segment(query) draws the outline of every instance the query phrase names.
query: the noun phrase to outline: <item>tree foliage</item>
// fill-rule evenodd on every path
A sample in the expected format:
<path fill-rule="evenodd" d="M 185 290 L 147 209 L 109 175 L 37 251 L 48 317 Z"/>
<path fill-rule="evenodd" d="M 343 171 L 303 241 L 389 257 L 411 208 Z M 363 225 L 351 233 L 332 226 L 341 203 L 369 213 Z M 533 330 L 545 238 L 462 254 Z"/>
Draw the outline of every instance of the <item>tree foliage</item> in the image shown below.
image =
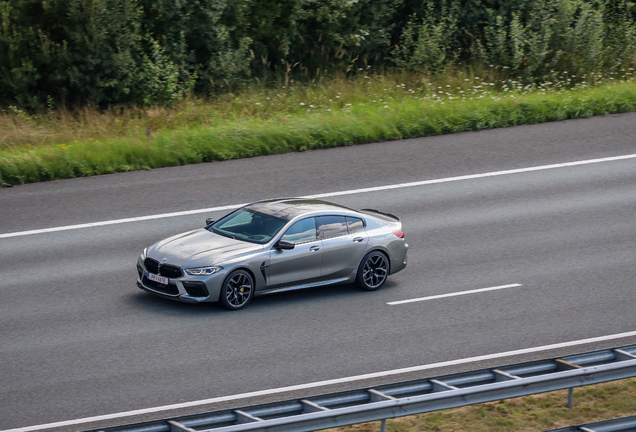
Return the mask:
<path fill-rule="evenodd" d="M 501 0 L 0 0 L 0 105 L 36 110 L 55 104 L 69 105 L 168 104 L 192 92 L 200 95 L 227 92 L 258 81 L 286 83 L 291 79 L 314 79 L 328 72 L 356 73 L 359 69 L 399 68 L 426 73 L 441 73 L 460 63 L 481 62 L 503 68 L 527 81 L 547 79 L 552 72 L 567 70 L 576 73 L 616 69 L 633 63 L 636 50 L 636 7 L 626 0 L 521 0 L 513 2 Z"/>

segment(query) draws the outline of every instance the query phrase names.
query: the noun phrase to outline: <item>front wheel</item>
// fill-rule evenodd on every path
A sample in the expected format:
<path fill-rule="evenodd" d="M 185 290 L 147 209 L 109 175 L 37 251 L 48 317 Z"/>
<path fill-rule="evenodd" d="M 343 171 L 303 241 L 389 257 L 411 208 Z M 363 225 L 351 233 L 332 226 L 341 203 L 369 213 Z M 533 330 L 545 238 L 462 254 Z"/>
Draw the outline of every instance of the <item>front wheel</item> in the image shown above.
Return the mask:
<path fill-rule="evenodd" d="M 358 271 L 356 279 L 356 285 L 363 290 L 372 291 L 379 289 L 385 282 L 388 276 L 389 270 L 389 265 L 387 257 L 381 252 L 377 251 L 373 251 L 366 255 L 361 262 Z"/>
<path fill-rule="evenodd" d="M 238 310 L 243 308 L 249 303 L 253 296 L 255 285 L 252 277 L 246 270 L 234 270 L 226 279 L 221 290 L 219 301 L 224 308 L 230 310 Z"/>

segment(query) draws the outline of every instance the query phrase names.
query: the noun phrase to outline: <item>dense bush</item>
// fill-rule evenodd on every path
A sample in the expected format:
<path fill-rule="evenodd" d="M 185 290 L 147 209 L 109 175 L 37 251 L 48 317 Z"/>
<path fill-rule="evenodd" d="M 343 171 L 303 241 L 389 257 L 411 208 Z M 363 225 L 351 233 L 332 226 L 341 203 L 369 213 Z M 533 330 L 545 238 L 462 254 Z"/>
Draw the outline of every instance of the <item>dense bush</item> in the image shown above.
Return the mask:
<path fill-rule="evenodd" d="M 545 79 L 555 72 L 567 70 L 577 75 L 581 75 L 594 71 L 617 68 L 634 62 L 635 48 L 635 27 L 631 14 L 632 5 L 625 2 L 589 2 L 585 0 L 547 0 L 535 2 L 535 7 L 525 14 L 514 11 L 507 15 L 491 13 L 488 23 L 484 29 L 484 37 L 478 42 L 481 58 L 488 63 L 511 69 L 512 73 L 522 76 L 526 81 Z"/>
<path fill-rule="evenodd" d="M 433 5 L 429 5 L 421 18 L 415 12 L 403 29 L 401 36 L 401 42 L 393 52 L 393 59 L 397 66 L 411 72 L 418 71 L 436 73 L 443 72 L 452 65 L 453 59 L 447 57 L 451 51 L 450 42 L 457 30 L 457 19 L 444 8 L 440 13 L 435 13 Z M 460 53 L 459 48 L 454 53 Z"/>
<path fill-rule="evenodd" d="M 201 95 L 234 91 L 247 84 L 278 82 L 283 85 L 294 79 L 314 80 L 337 71 L 355 73 L 361 69 L 399 68 L 426 73 L 440 73 L 455 65 L 483 61 L 529 81 L 547 79 L 555 71 L 585 72 L 620 68 L 633 62 L 636 49 L 636 8 L 626 0 L 427 0 L 37 0 L 0 0 L 0 105 L 37 110 L 57 105 L 167 104 L 193 91 Z"/>

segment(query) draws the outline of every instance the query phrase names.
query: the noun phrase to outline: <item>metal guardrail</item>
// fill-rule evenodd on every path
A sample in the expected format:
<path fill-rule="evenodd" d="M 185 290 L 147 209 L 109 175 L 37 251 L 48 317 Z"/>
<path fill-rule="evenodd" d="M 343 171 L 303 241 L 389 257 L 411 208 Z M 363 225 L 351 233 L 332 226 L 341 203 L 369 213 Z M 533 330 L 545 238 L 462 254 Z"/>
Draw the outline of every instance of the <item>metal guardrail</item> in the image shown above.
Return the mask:
<path fill-rule="evenodd" d="M 584 424 L 562 428 L 549 430 L 543 432 L 632 432 L 636 430 L 636 416 L 629 416 L 620 418 Z"/>
<path fill-rule="evenodd" d="M 625 347 L 487 369 L 339 393 L 195 415 L 97 430 L 108 432 L 237 432 L 249 431 L 270 432 L 303 432 L 387 419 L 539 393 L 593 384 L 636 376 L 636 345 Z"/>

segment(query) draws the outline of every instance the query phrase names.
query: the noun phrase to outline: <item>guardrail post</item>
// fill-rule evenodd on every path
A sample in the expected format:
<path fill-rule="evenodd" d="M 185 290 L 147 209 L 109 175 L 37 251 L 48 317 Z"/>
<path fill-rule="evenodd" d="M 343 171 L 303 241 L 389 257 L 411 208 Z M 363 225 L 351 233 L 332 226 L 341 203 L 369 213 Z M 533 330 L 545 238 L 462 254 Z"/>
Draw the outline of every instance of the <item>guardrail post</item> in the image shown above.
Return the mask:
<path fill-rule="evenodd" d="M 386 421 L 388 420 L 384 419 L 381 422 L 381 432 L 386 432 Z"/>
<path fill-rule="evenodd" d="M 567 408 L 571 409 L 572 408 L 573 400 L 573 388 L 569 388 L 568 397 L 568 399 Z"/>

